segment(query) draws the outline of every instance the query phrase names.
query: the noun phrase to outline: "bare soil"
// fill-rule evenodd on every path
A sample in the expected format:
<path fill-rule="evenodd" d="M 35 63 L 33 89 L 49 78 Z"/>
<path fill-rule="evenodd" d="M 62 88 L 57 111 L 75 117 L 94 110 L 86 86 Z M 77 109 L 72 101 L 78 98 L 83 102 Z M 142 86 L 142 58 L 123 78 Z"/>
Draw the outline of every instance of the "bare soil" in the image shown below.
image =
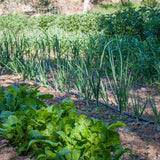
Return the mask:
<path fill-rule="evenodd" d="M 17 85 L 15 86 L 24 85 L 29 85 L 40 86 L 40 91 L 45 94 L 45 93 L 49 93 L 54 95 L 54 99 L 47 101 L 48 106 L 49 105 L 56 104 L 60 104 L 62 100 L 66 97 L 70 97 L 74 102 L 76 107 L 79 114 L 84 114 L 88 116 L 86 117 L 92 117 L 103 120 L 109 124 L 113 123 L 119 120 L 127 124 L 127 127 L 122 127 L 117 130 L 119 133 L 122 144 L 123 147 L 127 147 L 133 150 L 133 159 L 138 160 L 138 159 L 143 160 L 160 160 L 160 132 L 155 124 L 153 124 L 146 122 L 141 121 L 137 124 L 135 119 L 127 116 L 123 115 L 123 118 L 120 118 L 119 113 L 115 111 L 110 109 L 103 105 L 99 105 L 98 110 L 94 101 L 89 102 L 89 106 L 87 106 L 85 100 L 74 95 L 70 95 L 67 93 L 59 91 L 57 91 L 53 88 L 52 87 L 48 88 L 42 86 L 38 83 L 36 83 L 32 81 L 22 80 L 21 77 L 11 74 L 5 74 L 0 76 L 0 86 L 3 86 L 7 88 L 10 85 Z M 2 139 L 0 141 L 0 160 L 30 160 L 29 156 L 18 156 L 16 153 L 16 148 L 13 148 L 6 140 Z M 148 88 L 142 87 L 138 89 L 142 99 L 146 94 L 152 89 Z M 124 155 L 123 160 L 127 160 L 131 159 L 130 154 L 129 152 Z M 112 106 L 115 107 L 114 103 L 113 101 Z M 154 89 L 151 90 L 154 91 Z M 156 96 L 158 96 L 157 93 Z"/>

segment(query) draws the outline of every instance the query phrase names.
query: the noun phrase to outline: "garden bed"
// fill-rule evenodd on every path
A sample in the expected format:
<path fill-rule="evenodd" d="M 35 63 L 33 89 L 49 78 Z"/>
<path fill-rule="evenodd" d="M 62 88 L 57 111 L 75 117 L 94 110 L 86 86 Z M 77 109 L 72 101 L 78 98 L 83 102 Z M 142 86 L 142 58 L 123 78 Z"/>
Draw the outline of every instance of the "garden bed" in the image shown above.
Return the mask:
<path fill-rule="evenodd" d="M 10 85 L 17 85 L 15 86 L 24 85 L 28 85 L 41 86 L 39 90 L 43 93 L 46 93 L 53 94 L 54 98 L 51 100 L 47 101 L 48 106 L 49 105 L 56 104 L 60 104 L 61 101 L 66 97 L 70 97 L 74 102 L 76 107 L 79 114 L 85 114 L 89 119 L 89 117 L 93 117 L 104 121 L 110 124 L 115 122 L 119 120 L 125 123 L 128 127 L 126 128 L 122 127 L 118 129 L 118 130 L 123 147 L 127 147 L 133 150 L 133 157 L 136 159 L 141 159 L 148 160 L 159 159 L 160 154 L 159 150 L 160 146 L 160 133 L 157 129 L 157 125 L 141 121 L 137 124 L 135 119 L 132 118 L 127 116 L 123 115 L 123 118 L 120 118 L 119 113 L 108 108 L 102 105 L 101 104 L 97 110 L 95 106 L 95 102 L 89 102 L 89 106 L 86 106 L 86 104 L 85 100 L 79 98 L 74 95 L 70 95 L 66 93 L 62 93 L 61 91 L 57 91 L 53 88 L 46 88 L 42 86 L 39 83 L 36 83 L 32 81 L 26 81 L 28 80 L 23 81 L 20 77 L 13 75 L 5 74 L 0 76 L 0 85 L 6 87 Z M 2 139 L 0 143 L 0 159 L 5 160 L 17 159 L 28 160 L 30 159 L 26 157 L 21 157 L 17 156 L 16 152 L 16 148 L 12 148 L 9 144 L 8 142 L 3 139 Z M 130 159 L 130 156 L 128 151 L 123 158 L 124 159 Z M 144 91 L 148 90 L 146 87 Z M 144 90 L 144 88 L 140 90 Z M 114 108 L 114 104 L 113 102 L 113 106 Z"/>

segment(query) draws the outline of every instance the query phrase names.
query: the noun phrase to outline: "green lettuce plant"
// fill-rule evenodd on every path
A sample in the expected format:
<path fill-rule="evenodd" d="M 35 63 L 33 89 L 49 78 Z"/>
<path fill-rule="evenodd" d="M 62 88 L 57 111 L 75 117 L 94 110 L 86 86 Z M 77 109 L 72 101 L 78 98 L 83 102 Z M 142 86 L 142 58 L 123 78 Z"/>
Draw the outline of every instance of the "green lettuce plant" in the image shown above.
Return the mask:
<path fill-rule="evenodd" d="M 46 106 L 46 104 L 41 100 L 48 100 L 54 97 L 52 96 L 54 95 L 46 94 L 41 94 L 38 89 L 40 88 L 38 87 L 34 89 L 33 88 L 32 86 L 26 86 L 28 85 L 22 86 L 17 87 L 12 85 L 11 86 L 10 85 L 6 91 L 4 87 L 1 87 L 0 90 L 0 113 L 3 111 L 9 111 L 14 112 L 20 110 L 20 111 L 26 109 L 26 108 L 39 109 L 42 107 Z"/>
<path fill-rule="evenodd" d="M 43 95 L 38 92 L 38 88 L 32 91 L 26 90 L 27 86 L 18 88 L 14 86 L 10 86 L 8 90 L 4 90 L 4 88 L 1 88 L 0 97 L 8 97 L 8 95 L 14 95 L 17 101 L 17 97 L 21 99 L 22 104 L 14 103 L 20 105 L 13 110 L 7 110 L 1 111 L 0 116 L 2 120 L 2 124 L 0 126 L 1 136 L 9 140 L 11 144 L 17 147 L 17 152 L 20 154 L 25 154 L 29 152 L 31 156 L 36 158 L 38 160 L 49 160 L 53 159 L 57 160 L 61 159 L 68 160 L 95 160 L 99 159 L 104 160 L 118 160 L 129 149 L 124 149 L 122 148 L 118 132 L 115 129 L 122 126 L 126 126 L 124 123 L 118 122 L 109 126 L 108 124 L 100 120 L 92 118 L 86 119 L 86 116 L 84 115 L 79 116 L 72 100 L 69 98 L 64 99 L 59 106 L 57 105 L 53 105 L 49 107 L 43 102 L 38 99 L 50 99 L 52 95 Z M 1 101 L 1 105 L 5 105 L 7 101 Z M 30 99 L 34 98 L 37 100 L 36 103 Z M 35 107 L 39 104 L 43 105 L 40 107 Z M 26 94 L 19 94 L 23 91 Z M 24 95 L 24 101 L 21 96 Z M 27 107 L 23 108 L 25 104 Z M 26 97 L 27 99 L 27 105 L 26 102 Z"/>

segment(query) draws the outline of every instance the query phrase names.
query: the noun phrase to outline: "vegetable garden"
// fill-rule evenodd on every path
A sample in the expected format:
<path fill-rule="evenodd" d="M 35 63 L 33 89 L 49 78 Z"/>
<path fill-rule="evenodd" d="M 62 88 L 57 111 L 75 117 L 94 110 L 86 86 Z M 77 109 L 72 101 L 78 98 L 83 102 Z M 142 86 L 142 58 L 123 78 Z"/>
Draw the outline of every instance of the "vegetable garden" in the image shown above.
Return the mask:
<path fill-rule="evenodd" d="M 26 86 L 17 87 L 12 85 L 7 88 L 0 87 L 0 100 L 1 136 L 9 140 L 11 144 L 17 147 L 18 154 L 29 154 L 39 160 L 45 159 L 88 160 L 96 160 L 103 159 L 105 160 L 120 159 L 125 152 L 130 152 L 130 158 L 135 159 L 131 150 L 122 147 L 118 132 L 115 129 L 121 126 L 127 126 L 123 123 L 126 116 L 131 116 L 138 126 L 143 120 L 148 125 L 154 125 L 158 134 L 160 127 L 160 109 L 158 97 L 160 82 L 160 9 L 152 7 L 140 7 L 139 9 L 129 8 L 110 14 L 103 14 L 90 12 L 82 15 L 52 15 L 48 14 L 37 17 L 32 17 L 13 15 L 0 16 L 0 75 L 13 74 L 20 76 L 24 80 L 33 81 L 49 88 L 51 87 L 58 91 L 64 92 L 69 94 L 73 93 L 78 96 L 80 100 L 84 100 L 86 107 L 86 114 L 95 110 L 96 112 L 101 111 L 102 102 L 108 113 L 112 107 L 116 110 L 120 121 L 108 124 L 100 120 L 87 116 L 83 114 L 79 116 L 72 100 L 68 98 L 63 100 L 59 106 L 55 104 L 48 106 L 44 101 L 54 98 L 49 94 L 41 94 L 37 88 Z M 142 87 L 152 89 L 156 92 L 149 93 L 143 100 L 138 89 Z M 94 107 L 90 108 L 90 102 L 94 102 Z M 159 157 L 158 153 L 154 157 Z"/>

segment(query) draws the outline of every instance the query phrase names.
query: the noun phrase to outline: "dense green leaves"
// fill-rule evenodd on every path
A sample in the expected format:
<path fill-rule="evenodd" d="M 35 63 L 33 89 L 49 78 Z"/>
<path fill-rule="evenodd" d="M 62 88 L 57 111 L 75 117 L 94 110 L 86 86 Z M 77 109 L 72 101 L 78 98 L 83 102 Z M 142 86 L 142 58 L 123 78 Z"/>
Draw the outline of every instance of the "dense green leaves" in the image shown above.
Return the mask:
<path fill-rule="evenodd" d="M 6 111 L 1 111 L 1 116 L 2 124 L 0 128 L 1 132 L 1 135 L 8 139 L 10 143 L 18 147 L 17 151 L 19 154 L 24 153 L 30 151 L 31 155 L 36 157 L 37 160 L 49 160 L 54 159 L 61 160 L 78 160 L 82 159 L 87 160 L 95 160 L 100 159 L 104 160 L 108 159 L 113 159 L 117 160 L 128 150 L 124 150 L 120 145 L 121 144 L 118 133 L 114 129 L 121 126 L 125 126 L 123 123 L 119 122 L 110 126 L 109 126 L 104 122 L 93 118 L 87 119 L 85 115 L 78 116 L 76 109 L 72 100 L 67 98 L 62 101 L 60 106 L 56 105 L 53 105 L 49 107 L 45 104 L 40 103 L 42 107 L 37 107 L 37 102 L 40 102 L 40 100 L 36 101 L 35 97 L 39 98 L 41 97 L 48 99 L 49 95 L 39 97 L 39 93 L 37 89 L 33 90 L 27 90 L 28 87 L 20 87 L 10 86 L 7 91 L 3 89 L 2 97 L 8 97 L 8 95 L 17 99 L 18 95 L 21 100 L 22 104 L 15 103 L 14 105 L 18 104 L 17 109 L 9 111 L 6 107 Z M 22 99 L 19 93 L 22 89 L 25 94 Z M 3 104 L 7 103 L 6 99 Z M 22 107 L 27 106 L 26 109 Z M 32 96 L 33 96 L 34 94 L 34 100 Z"/>
<path fill-rule="evenodd" d="M 127 8 L 111 14 L 103 15 L 99 13 L 89 13 L 81 15 L 72 15 L 68 16 L 64 15 L 43 15 L 37 18 L 34 17 L 30 18 L 26 16 L 11 15 L 1 16 L 0 19 L 0 66 L 4 67 L 8 70 L 17 73 L 17 74 L 22 73 L 23 78 L 37 80 L 46 85 L 47 81 L 47 68 L 49 68 L 50 55 L 53 53 L 52 57 L 56 57 L 56 55 L 60 58 L 69 53 L 72 60 L 78 60 L 82 54 L 86 59 L 86 66 L 92 66 L 97 76 L 99 72 L 97 65 L 99 64 L 101 56 L 106 44 L 111 43 L 112 47 L 109 49 L 114 53 L 116 61 L 116 68 L 119 68 L 119 59 L 118 45 L 122 55 L 123 59 L 126 60 L 129 54 L 128 61 L 129 63 L 128 68 L 133 74 L 134 80 L 142 81 L 140 83 L 149 82 L 155 82 L 159 77 L 159 59 L 160 51 L 159 47 L 160 37 L 160 23 L 160 11 L 158 8 L 148 7 L 142 7 L 137 9 L 133 8 Z M 60 64 L 61 67 L 56 66 L 57 73 L 59 73 L 55 79 L 58 86 L 56 87 L 67 88 L 69 91 L 69 76 L 63 75 L 63 77 L 60 75 L 66 72 L 64 64 Z M 107 66 L 107 70 L 110 71 L 110 67 L 108 64 L 108 51 L 105 51 L 102 68 L 103 67 Z M 99 91 L 93 86 L 100 83 L 95 83 L 87 82 L 86 85 L 92 85 L 85 94 L 90 96 L 89 90 L 93 89 L 97 91 L 96 95 Z M 83 90 L 86 88 L 82 79 L 80 83 L 84 85 Z M 50 64 L 56 65 L 55 61 Z M 74 65 L 79 65 L 76 61 Z M 115 43 L 116 38 L 119 42 Z M 110 42 L 114 40 L 114 44 Z M 63 73 L 61 72 L 63 67 Z"/>
<path fill-rule="evenodd" d="M 19 88 L 15 86 L 10 86 L 9 85 L 8 90 L 4 90 L 4 89 L 2 86 L 0 89 L 0 112 L 5 111 L 5 110 L 8 111 L 14 112 L 18 110 L 22 110 L 26 112 L 26 114 L 29 110 L 27 112 L 27 108 L 29 108 L 35 111 L 35 109 L 42 108 L 40 107 L 47 105 L 41 100 L 48 100 L 53 98 L 53 95 L 49 95 L 49 94 L 44 95 L 42 94 L 38 91 L 39 87 L 32 89 L 31 87 L 27 86 L 20 86 Z"/>
<path fill-rule="evenodd" d="M 64 30 L 68 32 L 75 32 L 79 31 L 83 33 L 89 33 L 94 32 L 94 33 L 98 32 L 105 31 L 105 33 L 111 35 L 118 34 L 124 36 L 124 35 L 129 36 L 134 36 L 138 37 L 140 36 L 143 40 L 147 37 L 155 36 L 159 37 L 159 29 L 158 25 L 159 19 L 159 9 L 152 7 L 142 7 L 138 9 L 137 9 L 130 7 L 129 8 L 110 14 L 105 15 L 98 13 L 93 13 L 91 12 L 87 14 L 78 15 L 76 14 L 68 16 L 64 15 L 43 15 L 37 18 L 33 17 L 34 18 L 30 18 L 26 16 L 11 15 L 1 16 L 0 19 L 0 29 L 2 30 L 7 29 L 12 31 L 16 33 L 21 33 L 25 29 L 30 30 L 41 29 L 45 31 L 50 29 L 53 28 L 59 28 Z"/>

